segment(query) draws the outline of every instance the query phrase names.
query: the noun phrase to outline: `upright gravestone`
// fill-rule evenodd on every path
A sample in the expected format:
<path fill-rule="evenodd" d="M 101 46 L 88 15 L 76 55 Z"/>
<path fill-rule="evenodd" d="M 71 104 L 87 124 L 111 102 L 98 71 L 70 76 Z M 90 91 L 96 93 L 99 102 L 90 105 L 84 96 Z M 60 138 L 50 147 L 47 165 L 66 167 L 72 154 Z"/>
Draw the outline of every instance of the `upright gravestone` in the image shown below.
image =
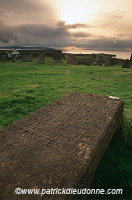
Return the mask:
<path fill-rule="evenodd" d="M 76 65 L 77 64 L 77 60 L 76 56 L 72 56 L 71 59 L 71 63 L 72 65 Z"/>
<path fill-rule="evenodd" d="M 6 55 L 2 55 L 1 58 L 2 63 L 6 63 Z"/>
<path fill-rule="evenodd" d="M 16 61 L 16 55 L 12 55 L 12 63 L 15 63 Z"/>
<path fill-rule="evenodd" d="M 58 63 L 62 63 L 62 51 L 59 50 L 55 50 L 54 53 L 53 58 L 53 62 Z"/>
<path fill-rule="evenodd" d="M 105 66 L 110 66 L 110 56 L 107 56 L 105 60 Z"/>
<path fill-rule="evenodd" d="M 130 68 L 131 66 L 130 60 L 128 59 L 126 60 L 125 60 L 122 66 L 122 68 Z"/>
<path fill-rule="evenodd" d="M 70 63 L 71 58 L 69 54 L 65 56 L 67 60 L 67 64 L 71 64 Z"/>
<path fill-rule="evenodd" d="M 33 55 L 32 51 L 26 50 L 22 52 L 22 56 L 23 56 L 22 62 L 33 62 Z"/>
<path fill-rule="evenodd" d="M 99 65 L 103 65 L 103 57 L 101 56 L 99 56 L 98 63 Z"/>
<path fill-rule="evenodd" d="M 15 63 L 16 61 L 16 57 L 20 55 L 20 54 L 17 50 L 13 50 L 12 54 L 11 52 L 12 62 Z"/>
<path fill-rule="evenodd" d="M 75 55 L 69 54 L 67 57 L 67 64 L 76 65 L 77 63 L 77 59 Z"/>
<path fill-rule="evenodd" d="M 96 58 L 96 54 L 93 54 L 92 56 L 91 65 L 97 65 Z"/>
<path fill-rule="evenodd" d="M 41 51 L 39 53 L 39 62 L 37 63 L 45 64 L 46 63 L 45 60 L 45 52 Z"/>
<path fill-rule="evenodd" d="M 93 54 L 92 57 L 92 62 L 94 62 L 95 64 L 96 60 L 96 54 Z"/>

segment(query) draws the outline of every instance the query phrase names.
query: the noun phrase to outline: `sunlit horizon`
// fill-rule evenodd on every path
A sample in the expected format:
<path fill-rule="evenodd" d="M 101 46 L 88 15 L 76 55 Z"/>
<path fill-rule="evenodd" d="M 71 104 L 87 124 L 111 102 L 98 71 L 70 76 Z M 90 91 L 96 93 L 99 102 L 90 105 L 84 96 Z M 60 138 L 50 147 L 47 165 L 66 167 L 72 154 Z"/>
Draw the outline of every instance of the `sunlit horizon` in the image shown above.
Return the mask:
<path fill-rule="evenodd" d="M 113 0 L 109 1 L 103 0 L 71 0 L 37 0 L 25 0 L 21 1 L 15 0 L 10 1 L 6 0 L 0 0 L 0 28 L 0 47 L 9 46 L 13 46 L 17 45 L 22 46 L 36 46 L 53 47 L 58 48 L 74 53 L 99 52 L 104 53 L 108 52 L 112 52 L 118 56 L 116 57 L 129 58 L 132 52 L 132 28 L 131 24 L 132 20 L 132 14 L 131 10 L 132 6 L 132 0 Z"/>

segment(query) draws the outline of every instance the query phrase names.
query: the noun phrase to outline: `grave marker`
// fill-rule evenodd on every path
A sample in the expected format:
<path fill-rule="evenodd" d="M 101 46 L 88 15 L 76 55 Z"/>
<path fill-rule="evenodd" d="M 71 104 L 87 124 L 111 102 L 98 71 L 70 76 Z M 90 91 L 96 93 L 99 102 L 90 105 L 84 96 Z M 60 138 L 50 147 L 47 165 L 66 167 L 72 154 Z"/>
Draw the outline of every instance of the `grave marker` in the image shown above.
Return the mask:
<path fill-rule="evenodd" d="M 54 53 L 53 58 L 53 62 L 58 63 L 62 63 L 62 51 L 59 50 L 55 50 Z"/>
<path fill-rule="evenodd" d="M 1 55 L 1 59 L 2 63 L 6 63 L 6 56 L 5 55 Z"/>
<path fill-rule="evenodd" d="M 22 62 L 33 62 L 33 55 L 32 51 L 28 50 L 24 50 L 26 51 L 22 51 L 22 55 L 23 57 Z"/>
<path fill-rule="evenodd" d="M 77 59 L 75 55 L 70 54 L 68 55 L 67 56 L 67 64 L 76 65 L 77 63 Z"/>
<path fill-rule="evenodd" d="M 122 68 L 130 68 L 131 66 L 130 60 L 128 59 L 126 60 L 125 60 L 122 66 Z"/>
<path fill-rule="evenodd" d="M 103 56 L 99 56 L 98 64 L 102 66 L 103 64 Z"/>
<path fill-rule="evenodd" d="M 39 62 L 37 63 L 45 64 L 46 63 L 45 60 L 45 52 L 41 51 L 39 51 Z"/>
<path fill-rule="evenodd" d="M 106 56 L 105 62 L 105 66 L 110 66 L 110 56 Z"/>
<path fill-rule="evenodd" d="M 41 188 L 49 189 L 52 188 L 77 188 L 75 189 L 90 187 L 97 166 L 102 156 L 109 144 L 116 130 L 120 126 L 122 119 L 123 107 L 124 103 L 119 98 L 80 93 L 73 93 L 63 98 L 40 109 L 24 118 L 0 131 L 0 175 L 1 179 L 0 184 L 1 191 L 0 195 L 0 199 L 7 200 L 11 199 L 14 200 L 22 200 L 20 199 L 28 200 L 32 199 L 61 200 L 71 199 L 74 195 L 42 195 L 44 196 L 36 195 L 19 195 L 15 194 L 15 188 Z"/>
<path fill-rule="evenodd" d="M 16 61 L 16 55 L 12 55 L 12 63 L 15 63 Z"/>

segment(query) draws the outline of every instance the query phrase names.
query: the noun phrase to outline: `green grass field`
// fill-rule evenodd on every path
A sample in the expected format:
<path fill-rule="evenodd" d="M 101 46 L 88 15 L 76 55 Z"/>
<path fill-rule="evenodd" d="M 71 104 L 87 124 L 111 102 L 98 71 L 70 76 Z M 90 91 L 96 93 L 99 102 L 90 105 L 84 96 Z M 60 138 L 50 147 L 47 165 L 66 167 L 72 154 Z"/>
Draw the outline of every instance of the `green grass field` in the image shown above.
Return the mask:
<path fill-rule="evenodd" d="M 96 94 L 119 97 L 125 102 L 124 115 L 124 122 L 122 128 L 117 133 L 109 147 L 105 153 L 96 171 L 92 186 L 94 188 L 112 189 L 117 188 L 124 190 L 123 195 L 95 195 L 90 197 L 94 199 L 132 199 L 129 192 L 132 191 L 132 135 L 130 131 L 131 130 L 132 114 L 132 98 L 131 94 L 132 88 L 131 89 L 132 81 L 132 69 L 125 69 L 120 66 L 113 66 L 109 67 L 99 66 L 69 65 L 65 64 L 55 64 L 50 61 L 45 65 L 36 62 L 30 63 L 23 63 L 19 61 L 16 63 L 9 62 L 4 64 L 0 62 L 0 78 L 1 82 L 0 93 L 0 104 L 1 112 L 0 119 L 1 129 L 40 108 L 72 92 L 79 92 Z"/>

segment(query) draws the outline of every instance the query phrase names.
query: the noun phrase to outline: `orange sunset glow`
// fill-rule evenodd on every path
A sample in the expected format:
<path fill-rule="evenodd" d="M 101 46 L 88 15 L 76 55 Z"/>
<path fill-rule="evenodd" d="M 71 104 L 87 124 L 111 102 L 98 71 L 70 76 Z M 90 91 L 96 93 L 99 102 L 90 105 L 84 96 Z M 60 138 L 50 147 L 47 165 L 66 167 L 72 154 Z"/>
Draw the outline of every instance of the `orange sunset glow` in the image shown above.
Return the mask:
<path fill-rule="evenodd" d="M 132 51 L 132 28 L 131 24 L 132 18 L 132 14 L 131 10 L 132 6 L 132 0 L 113 0 L 109 1 L 103 0 L 50 0 L 22 0 L 24 1 L 16 0 L 9 1 L 7 0 L 0 0 L 0 46 L 10 46 L 17 45 L 34 46 L 38 46 L 53 47 L 62 49 L 64 52 L 68 51 L 82 53 L 89 53 L 100 52 L 107 53 L 112 52 L 119 57 L 129 58 Z"/>

